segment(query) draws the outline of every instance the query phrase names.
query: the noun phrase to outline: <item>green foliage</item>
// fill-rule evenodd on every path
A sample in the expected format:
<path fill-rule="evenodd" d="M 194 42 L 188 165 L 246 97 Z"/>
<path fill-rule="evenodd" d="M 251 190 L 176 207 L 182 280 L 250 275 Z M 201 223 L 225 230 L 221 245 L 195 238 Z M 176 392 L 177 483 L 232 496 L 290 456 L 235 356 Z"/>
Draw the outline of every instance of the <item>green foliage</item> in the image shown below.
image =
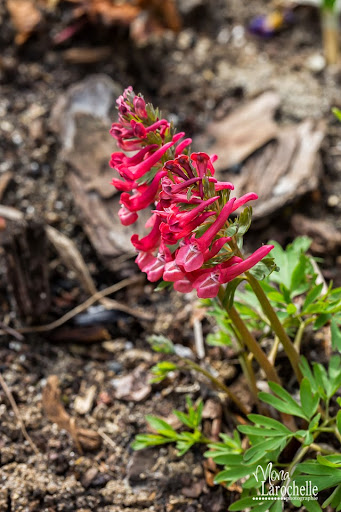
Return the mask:
<path fill-rule="evenodd" d="M 302 355 L 301 362 L 301 370 L 306 379 L 309 380 L 313 393 L 318 393 L 322 400 L 326 402 L 330 400 L 335 393 L 337 392 L 341 385 L 341 359 L 340 355 L 333 355 L 329 361 L 328 372 L 321 363 L 312 363 L 313 370 L 312 371 L 307 360 Z"/>
<path fill-rule="evenodd" d="M 237 483 L 242 489 L 240 499 L 230 506 L 230 511 L 281 512 L 284 503 L 275 497 L 277 492 L 285 492 L 291 505 L 312 512 L 323 511 L 318 501 L 309 501 L 306 495 L 295 496 L 288 491 L 292 483 L 303 487 L 308 480 L 319 492 L 324 491 L 323 508 L 329 507 L 337 511 L 341 511 L 341 457 L 338 453 L 330 454 L 330 447 L 325 451 L 320 441 L 325 439 L 327 433 L 332 445 L 341 442 L 341 397 L 337 396 L 341 387 L 341 355 L 335 353 L 326 365 L 314 362 L 310 363 L 302 356 L 300 360 L 300 367 L 303 377 L 294 395 L 275 382 L 268 382 L 270 392 L 262 391 L 257 396 L 272 417 L 262 414 L 248 414 L 246 424 L 238 425 L 232 434 L 221 433 L 219 442 L 213 443 L 202 434 L 201 423 L 203 403 L 199 402 L 196 408 L 188 398 L 186 412 L 174 411 L 175 416 L 180 420 L 185 430 L 177 431 L 160 418 L 150 416 L 146 418 L 154 433 L 138 435 L 132 446 L 135 450 L 161 444 L 175 443 L 181 456 L 196 443 L 208 445 L 205 457 L 212 458 L 221 469 L 215 477 L 215 482 L 227 486 Z M 316 270 L 316 264 L 307 253 L 311 240 L 306 237 L 300 237 L 283 249 L 274 241 L 273 258 L 267 258 L 253 269 L 253 275 L 258 279 L 263 290 L 287 333 L 299 348 L 304 329 L 309 325 L 315 330 L 329 324 L 333 351 L 341 352 L 341 288 L 326 287 Z M 207 344 L 222 347 L 233 344 L 238 347 L 241 337 L 227 312 L 233 304 L 249 331 L 254 332 L 260 341 L 271 333 L 272 327 L 250 285 L 247 274 L 226 285 L 222 303 L 215 299 L 206 299 L 201 302 L 208 310 L 208 314 L 215 319 L 218 330 L 208 335 Z M 250 212 L 246 209 L 228 228 L 240 243 L 249 223 Z M 153 336 L 149 340 L 154 350 L 168 354 L 175 354 L 173 343 L 163 336 Z M 153 367 L 154 382 L 159 382 L 178 367 L 174 362 L 162 362 Z M 295 449 L 291 463 L 285 464 L 287 450 Z M 270 477 L 266 471 L 271 466 L 277 478 Z"/>
<path fill-rule="evenodd" d="M 191 429 L 191 432 L 186 431 L 178 432 L 165 421 L 158 417 L 150 415 L 145 417 L 149 425 L 157 434 L 140 434 L 136 436 L 131 446 L 134 450 L 138 450 L 163 444 L 175 443 L 178 450 L 178 456 L 184 455 L 194 444 L 198 443 L 207 442 L 201 432 L 200 428 L 202 417 L 203 402 L 200 400 L 195 407 L 189 397 L 187 397 L 187 414 L 176 410 L 172 412 L 181 422 L 185 426 Z"/>
<path fill-rule="evenodd" d="M 341 121 L 341 110 L 337 108 L 334 107 L 332 110 L 333 113 L 338 120 Z"/>
<path fill-rule="evenodd" d="M 170 339 L 162 335 L 152 335 L 147 338 L 148 343 L 150 343 L 152 349 L 156 352 L 158 352 L 166 354 L 174 354 L 175 352 L 174 346 Z"/>
<path fill-rule="evenodd" d="M 337 0 L 321 0 L 322 2 L 322 8 L 332 10 L 334 10 L 335 6 L 336 6 Z"/>
<path fill-rule="evenodd" d="M 271 254 L 274 258 L 265 258 L 250 271 L 257 279 L 261 279 L 260 284 L 277 314 L 289 336 L 295 337 L 301 327 L 302 331 L 307 325 L 311 324 L 315 330 L 320 328 L 327 323 L 331 322 L 332 345 L 335 350 L 341 350 L 341 332 L 339 327 L 341 323 L 341 288 L 333 289 L 331 285 L 327 290 L 324 290 L 324 284 L 319 281 L 319 277 L 315 270 L 312 258 L 307 253 L 312 241 L 307 237 L 299 237 L 284 249 L 276 242 L 270 241 L 275 246 Z M 225 308 L 233 303 L 249 330 L 262 331 L 265 335 L 269 327 L 269 322 L 263 313 L 260 305 L 249 284 L 245 283 L 245 279 L 239 278 L 227 284 L 223 302 Z M 216 318 L 219 328 L 233 340 L 235 336 L 225 310 L 215 300 L 207 301 L 203 303 L 211 308 L 209 313 Z M 215 339 L 222 339 L 216 332 Z M 212 344 L 212 338 L 208 341 Z"/>
<path fill-rule="evenodd" d="M 162 381 L 167 377 L 169 373 L 178 369 L 177 365 L 171 362 L 167 361 L 162 361 L 153 366 L 151 370 L 154 376 L 156 376 L 149 382 L 153 383 L 157 383 Z"/>

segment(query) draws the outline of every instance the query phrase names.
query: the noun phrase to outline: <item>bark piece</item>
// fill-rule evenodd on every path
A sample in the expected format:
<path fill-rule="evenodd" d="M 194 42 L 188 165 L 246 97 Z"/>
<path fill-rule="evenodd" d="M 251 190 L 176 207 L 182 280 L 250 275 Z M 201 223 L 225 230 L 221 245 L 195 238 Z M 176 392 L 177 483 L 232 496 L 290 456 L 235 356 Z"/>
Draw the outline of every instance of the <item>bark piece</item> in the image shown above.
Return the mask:
<path fill-rule="evenodd" d="M 324 136 L 325 128 L 324 122 L 315 123 L 311 120 L 305 120 L 299 124 L 280 127 L 273 119 L 275 112 L 279 105 L 279 98 L 276 93 L 267 92 L 237 110 L 221 121 L 212 123 L 208 127 L 204 135 L 196 139 L 196 149 L 219 155 L 215 167 L 219 179 L 232 181 L 235 187 L 234 195 L 238 196 L 252 191 L 258 194 L 259 199 L 254 205 L 254 218 L 266 216 L 274 212 L 295 199 L 317 188 L 321 169 L 320 157 L 318 153 Z M 240 165 L 240 171 L 237 175 L 231 168 L 237 164 Z M 199 141 L 202 145 L 199 149 Z"/>
<path fill-rule="evenodd" d="M 334 253 L 337 249 L 341 247 L 341 232 L 335 228 L 332 224 L 326 221 L 317 219 L 312 219 L 296 213 L 292 218 L 292 224 L 297 235 L 306 235 L 313 238 L 312 248 L 315 252 L 326 253 Z"/>
<path fill-rule="evenodd" d="M 37 322 L 49 310 L 50 302 L 49 274 L 47 252 L 47 238 L 45 232 L 45 227 L 42 222 L 35 220 L 24 221 L 8 222 L 6 229 L 2 235 L 2 243 L 7 271 L 7 280 L 10 291 L 16 305 L 16 308 L 20 316 L 25 318 L 27 322 Z"/>
<path fill-rule="evenodd" d="M 256 150 L 272 139 L 276 137 L 278 133 L 278 128 L 273 119 L 276 109 L 279 107 L 280 101 L 278 94 L 271 92 L 266 92 L 254 100 L 248 103 L 237 110 L 220 121 L 210 123 L 208 126 L 204 136 L 206 139 L 210 154 L 217 154 L 219 158 L 215 164 L 216 171 L 223 171 L 243 161 Z M 196 143 L 196 148 L 201 141 L 197 138 Z"/>
<path fill-rule="evenodd" d="M 307 193 L 317 189 L 321 170 L 321 162 L 318 152 L 324 136 L 324 128 L 322 124 L 315 127 L 313 121 L 307 120 L 296 126 L 284 127 L 278 134 L 277 138 L 260 152 L 252 156 L 246 163 L 238 177 L 233 179 L 237 196 L 252 190 L 258 194 L 259 199 L 254 206 L 254 218 L 260 218 L 268 215 Z"/>

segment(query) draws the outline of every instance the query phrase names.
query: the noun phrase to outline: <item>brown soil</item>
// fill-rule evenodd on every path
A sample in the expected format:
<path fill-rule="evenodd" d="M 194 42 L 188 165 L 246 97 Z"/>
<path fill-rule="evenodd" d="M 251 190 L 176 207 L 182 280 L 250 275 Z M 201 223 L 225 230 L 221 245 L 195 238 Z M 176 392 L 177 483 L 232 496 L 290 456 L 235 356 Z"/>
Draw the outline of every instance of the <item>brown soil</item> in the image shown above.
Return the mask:
<path fill-rule="evenodd" d="M 3 204 L 16 207 L 28 215 L 36 214 L 77 242 L 99 289 L 136 272 L 133 261 L 117 272 L 106 271 L 86 237 L 66 183 L 68 168 L 59 155 L 59 142 L 49 123 L 49 114 L 59 95 L 70 85 L 92 73 L 105 73 L 123 87 L 131 84 L 172 117 L 179 127 L 191 135 L 204 131 L 207 122 L 224 116 L 237 106 L 267 89 L 278 90 L 282 100 L 278 118 L 283 124 L 311 117 L 326 120 L 327 130 L 322 152 L 323 174 L 319 191 L 287 208 L 252 229 L 249 240 L 251 245 L 271 237 L 285 243 L 294 235 L 289 216 L 297 211 L 311 218 L 322 219 L 341 230 L 341 128 L 331 114 L 331 106 L 340 106 L 340 69 L 311 70 L 314 57 L 321 55 L 319 21 L 316 11 L 303 8 L 297 12 L 294 24 L 277 36 L 266 41 L 247 34 L 246 24 L 255 15 L 270 9 L 261 1 L 206 1 L 188 2 L 197 6 L 184 15 L 184 29 L 177 35 L 169 33 L 157 37 L 147 47 L 139 48 L 130 40 L 126 29 L 87 24 L 71 39 L 59 46 L 53 44 L 52 37 L 68 24 L 71 10 L 64 2 L 59 3 L 24 45 L 17 48 L 5 3 L 1 1 L 0 62 L 1 91 L 0 106 L 0 174 L 13 170 L 13 177 L 2 199 Z M 152 413 L 168 417 L 174 408 L 184 409 L 185 395 L 209 397 L 213 395 L 205 383 L 184 375 L 162 385 L 154 385 L 146 398 L 140 402 L 115 398 L 115 387 L 118 376 L 129 375 L 138 367 L 144 376 L 159 357 L 149 350 L 146 335 L 152 333 L 165 333 L 175 342 L 193 348 L 193 332 L 191 322 L 194 299 L 166 293 L 152 294 L 153 286 L 146 284 L 117 293 L 114 298 L 133 306 L 137 304 L 155 315 L 155 322 L 141 322 L 125 314 L 114 313 L 96 322 L 89 312 L 85 335 L 73 322 L 55 333 L 26 335 L 23 341 L 9 335 L 0 338 L 0 370 L 16 401 L 30 435 L 41 455 L 35 455 L 25 440 L 4 391 L 0 388 L 0 512 L 52 512 L 187 511 L 222 511 L 239 496 L 216 487 L 210 488 L 205 482 L 200 449 L 195 450 L 179 460 L 173 446 L 134 454 L 129 446 L 135 434 L 146 429 L 144 415 Z M 80 425 L 103 432 L 103 447 L 95 453 L 77 453 L 70 436 L 48 420 L 42 411 L 42 393 L 47 377 L 53 373 L 59 376 L 64 406 Z M 51 250 L 52 311 L 47 321 L 57 318 L 86 298 L 74 276 L 59 262 Z M 102 47 L 111 47 L 110 55 L 93 64 L 69 63 L 63 51 L 73 47 Z M 325 277 L 341 284 L 340 258 L 336 249 L 323 254 Z M 0 263 L 0 308 L 6 321 L 11 317 L 12 325 L 19 326 L 7 294 L 4 266 Z M 95 400 L 83 417 L 75 411 L 75 397 L 84 395 L 91 385 L 96 386 Z M 226 382 L 233 383 L 244 397 L 238 367 L 225 367 Z M 217 367 L 227 354 L 212 348 L 208 353 L 211 363 Z M 88 329 L 92 329 L 97 343 L 89 344 Z M 207 321 L 203 328 L 207 333 L 212 327 Z M 230 427 L 227 413 L 224 428 Z M 210 423 L 207 419 L 205 427 L 209 433 Z"/>

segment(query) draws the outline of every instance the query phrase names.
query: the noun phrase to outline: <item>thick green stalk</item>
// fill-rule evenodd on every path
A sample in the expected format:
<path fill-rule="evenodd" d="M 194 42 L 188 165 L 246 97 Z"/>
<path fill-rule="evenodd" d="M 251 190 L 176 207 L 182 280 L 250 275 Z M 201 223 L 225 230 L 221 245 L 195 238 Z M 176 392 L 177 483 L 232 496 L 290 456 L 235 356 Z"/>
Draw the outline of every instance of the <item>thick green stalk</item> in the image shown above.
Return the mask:
<path fill-rule="evenodd" d="M 339 57 L 339 14 L 333 2 L 325 2 L 321 10 L 321 21 L 323 41 L 324 51 L 325 57 L 328 65 L 333 65 L 337 64 Z"/>
<path fill-rule="evenodd" d="M 248 271 L 246 273 L 248 281 L 259 301 L 264 312 L 270 321 L 273 330 L 280 340 L 294 370 L 298 382 L 302 381 L 302 374 L 299 367 L 299 354 L 284 329 L 266 295 L 259 283 Z"/>
<path fill-rule="evenodd" d="M 233 331 L 236 339 L 236 344 L 241 353 L 239 354 L 238 359 L 244 375 L 248 382 L 250 390 L 257 405 L 258 409 L 262 408 L 258 396 L 258 391 L 256 378 L 252 367 L 252 363 L 248 356 L 245 352 L 243 341 L 240 336 L 239 332 L 232 326 Z"/>
<path fill-rule="evenodd" d="M 272 365 L 252 334 L 250 333 L 245 324 L 239 315 L 236 309 L 232 306 L 231 308 L 227 310 L 229 316 L 232 322 L 239 333 L 241 338 L 248 349 L 252 353 L 259 364 L 264 371 L 269 381 L 270 380 L 276 382 L 280 384 L 280 380 L 275 369 Z"/>

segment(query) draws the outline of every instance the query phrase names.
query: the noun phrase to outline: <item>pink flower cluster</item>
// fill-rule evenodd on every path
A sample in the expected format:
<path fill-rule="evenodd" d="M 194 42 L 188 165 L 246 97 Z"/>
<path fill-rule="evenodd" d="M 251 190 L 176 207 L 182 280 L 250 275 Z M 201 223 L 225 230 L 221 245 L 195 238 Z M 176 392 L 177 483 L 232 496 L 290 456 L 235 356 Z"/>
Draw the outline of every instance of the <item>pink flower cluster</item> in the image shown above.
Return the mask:
<path fill-rule="evenodd" d="M 112 155 L 110 164 L 119 174 L 122 179 L 113 178 L 113 186 L 122 191 L 120 217 L 124 225 L 134 224 L 138 217 L 137 212 L 153 204 L 154 206 L 146 226 L 151 228 L 149 234 L 141 239 L 135 233 L 131 240 L 138 253 L 136 261 L 140 269 L 146 273 L 149 280 L 153 282 L 162 279 L 173 283 L 176 290 L 185 293 L 195 289 L 199 298 L 216 297 L 220 287 L 250 269 L 270 252 L 273 246 L 262 246 L 246 259 L 236 255 L 235 242 L 228 232 L 230 215 L 246 203 L 257 198 L 256 194 L 250 193 L 238 198 L 229 198 L 234 187 L 231 183 L 218 181 L 214 176 L 215 172 L 213 164 L 216 158 L 203 153 L 185 154 L 192 139 L 182 139 L 185 133 L 173 134 L 171 124 L 165 119 L 158 120 L 158 113 L 139 96 L 134 95 L 132 88 L 128 88 L 118 100 L 119 122 L 112 125 L 111 133 L 122 149 L 138 151 L 131 157 L 117 152 Z"/>

